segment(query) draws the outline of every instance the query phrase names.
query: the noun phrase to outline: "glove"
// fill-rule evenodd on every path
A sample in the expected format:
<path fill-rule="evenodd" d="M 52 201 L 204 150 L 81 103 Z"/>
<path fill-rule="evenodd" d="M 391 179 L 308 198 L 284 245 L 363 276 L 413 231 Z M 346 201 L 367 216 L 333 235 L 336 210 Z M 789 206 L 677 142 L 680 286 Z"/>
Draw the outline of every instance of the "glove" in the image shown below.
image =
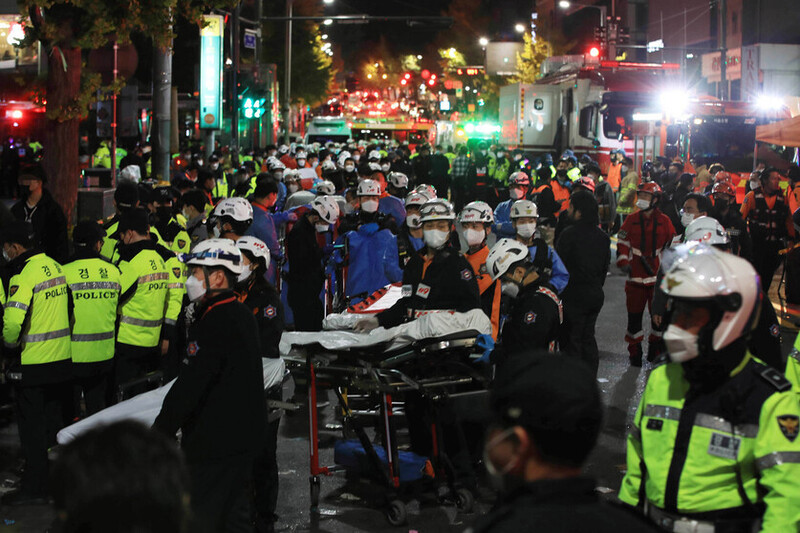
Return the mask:
<path fill-rule="evenodd" d="M 490 363 L 490 357 L 495 347 L 495 342 L 491 335 L 482 334 L 477 337 L 476 343 L 476 347 L 483 349 L 483 354 L 478 360 L 479 362 Z"/>

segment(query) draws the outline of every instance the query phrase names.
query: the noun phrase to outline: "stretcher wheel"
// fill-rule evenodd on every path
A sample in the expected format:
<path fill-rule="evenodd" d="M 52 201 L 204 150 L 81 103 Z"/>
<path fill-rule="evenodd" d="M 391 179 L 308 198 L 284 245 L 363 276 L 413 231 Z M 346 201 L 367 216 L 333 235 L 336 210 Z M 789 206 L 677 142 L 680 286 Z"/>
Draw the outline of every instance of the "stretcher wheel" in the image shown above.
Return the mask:
<path fill-rule="evenodd" d="M 405 504 L 400 500 L 391 500 L 389 503 L 385 513 L 387 521 L 393 526 L 399 526 L 404 525 L 407 521 L 407 513 Z"/>
<path fill-rule="evenodd" d="M 459 488 L 461 489 L 457 489 L 455 494 L 456 504 L 459 510 L 465 513 L 471 513 L 473 509 L 475 501 L 475 497 L 470 490 L 463 488 Z"/>
<path fill-rule="evenodd" d="M 319 499 L 320 493 L 320 478 L 317 476 L 312 476 L 309 478 L 310 486 L 310 498 L 311 504 L 310 506 L 311 512 L 318 512 Z"/>

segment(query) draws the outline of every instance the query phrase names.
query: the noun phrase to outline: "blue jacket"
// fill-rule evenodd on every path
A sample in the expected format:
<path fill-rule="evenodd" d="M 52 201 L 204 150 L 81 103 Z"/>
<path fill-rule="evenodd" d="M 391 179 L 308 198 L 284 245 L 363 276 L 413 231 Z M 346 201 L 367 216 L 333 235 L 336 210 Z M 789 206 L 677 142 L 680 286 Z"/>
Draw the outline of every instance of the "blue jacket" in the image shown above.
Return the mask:
<path fill-rule="evenodd" d="M 265 243 L 270 252 L 270 266 L 267 272 L 267 280 L 274 285 L 276 281 L 277 266 L 282 259 L 282 252 L 279 244 L 273 215 L 259 206 L 254 204 L 253 215 L 253 222 L 244 235 L 256 237 Z"/>
<path fill-rule="evenodd" d="M 499 238 L 515 238 L 516 232 L 513 227 L 510 217 L 511 206 L 517 200 L 509 199 L 497 205 L 494 212 L 495 223 L 493 225 L 492 230 Z"/>
<path fill-rule="evenodd" d="M 397 197 L 389 195 L 380 199 L 378 211 L 392 217 L 395 221 L 398 228 L 405 222 L 406 212 L 403 201 Z"/>
<path fill-rule="evenodd" d="M 552 247 L 548 246 L 548 257 L 552 265 L 552 271 L 550 283 L 557 291 L 560 294 L 564 289 L 568 283 L 569 279 L 569 274 L 563 262 L 556 252 Z M 536 245 L 528 247 L 532 261 L 535 258 L 537 247 Z"/>
<path fill-rule="evenodd" d="M 277 212 L 282 211 L 286 200 L 288 196 L 287 192 L 287 188 L 283 182 L 278 182 L 278 193 L 275 205 L 275 211 Z"/>
<path fill-rule="evenodd" d="M 361 226 L 358 230 L 348 232 L 337 239 L 328 267 L 329 272 L 346 262 L 348 267 L 345 293 L 350 300 L 349 305 L 357 303 L 373 292 L 389 284 L 402 281 L 403 273 L 397 260 L 398 254 L 396 237 L 387 229 L 380 230 L 377 223 L 369 223 Z M 348 257 L 345 257 L 343 251 L 345 239 L 347 240 Z"/>

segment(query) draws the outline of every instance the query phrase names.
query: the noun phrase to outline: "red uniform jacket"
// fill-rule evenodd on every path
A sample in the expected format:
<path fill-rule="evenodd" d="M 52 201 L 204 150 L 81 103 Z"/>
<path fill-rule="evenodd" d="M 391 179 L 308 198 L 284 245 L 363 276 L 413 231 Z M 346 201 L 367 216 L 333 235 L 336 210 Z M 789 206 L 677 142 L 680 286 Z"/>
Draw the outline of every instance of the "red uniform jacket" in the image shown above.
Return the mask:
<path fill-rule="evenodd" d="M 655 284 L 660 264 L 661 251 L 670 244 L 675 234 L 674 228 L 669 218 L 655 207 L 652 214 L 649 218 L 644 216 L 642 211 L 638 211 L 628 216 L 622 226 L 618 234 L 617 251 L 617 266 L 622 267 L 630 265 L 629 281 L 640 284 L 647 285 Z"/>

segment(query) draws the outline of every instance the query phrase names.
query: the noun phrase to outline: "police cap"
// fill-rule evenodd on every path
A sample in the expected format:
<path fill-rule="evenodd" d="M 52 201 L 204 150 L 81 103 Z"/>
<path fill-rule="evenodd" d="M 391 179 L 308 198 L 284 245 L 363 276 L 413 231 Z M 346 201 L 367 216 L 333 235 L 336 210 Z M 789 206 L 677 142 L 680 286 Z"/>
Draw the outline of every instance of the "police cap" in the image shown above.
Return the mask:
<path fill-rule="evenodd" d="M 75 227 L 73 231 L 73 242 L 75 246 L 84 247 L 88 247 L 93 245 L 102 239 L 106 234 L 106 233 L 102 226 L 94 221 L 87 220 L 79 222 Z"/>
<path fill-rule="evenodd" d="M 139 190 L 137 184 L 132 181 L 125 180 L 119 182 L 114 193 L 114 199 L 117 206 L 120 210 L 131 209 L 136 206 L 139 201 Z"/>
<path fill-rule="evenodd" d="M 34 230 L 32 225 L 30 222 L 19 220 L 15 220 L 1 230 L 0 231 L 0 244 L 18 244 L 25 248 L 29 248 L 32 246 L 34 237 Z"/>
<path fill-rule="evenodd" d="M 143 208 L 136 208 L 120 214 L 118 230 L 120 234 L 127 231 L 132 230 L 141 235 L 146 235 L 149 230 L 149 219 L 148 214 Z"/>

